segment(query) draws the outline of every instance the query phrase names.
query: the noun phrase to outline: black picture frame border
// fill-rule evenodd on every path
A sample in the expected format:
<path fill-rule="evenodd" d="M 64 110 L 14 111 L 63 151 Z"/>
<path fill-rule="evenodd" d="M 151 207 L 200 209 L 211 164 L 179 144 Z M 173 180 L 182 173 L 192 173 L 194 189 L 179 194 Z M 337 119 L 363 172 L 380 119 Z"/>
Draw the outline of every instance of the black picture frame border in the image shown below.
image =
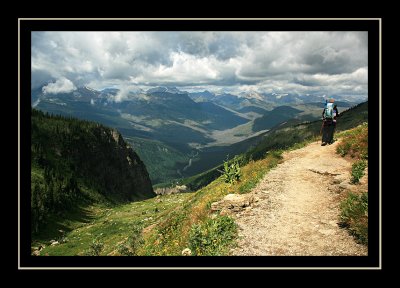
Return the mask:
<path fill-rule="evenodd" d="M 380 122 L 382 95 L 381 80 L 381 18 L 355 19 L 227 19 L 145 19 L 40 19 L 22 18 L 18 20 L 19 30 L 19 93 L 18 97 L 20 126 L 19 132 L 20 142 L 20 173 L 19 208 L 18 269 L 25 269 L 214 269 L 381 269 L 382 242 L 381 221 L 382 194 L 379 176 L 381 171 Z M 369 128 L 369 245 L 368 256 L 233 256 L 209 257 L 151 256 L 129 257 L 60 257 L 56 256 L 46 257 L 31 257 L 30 244 L 30 133 L 31 42 L 30 35 L 32 31 L 368 31 L 368 76 Z"/>

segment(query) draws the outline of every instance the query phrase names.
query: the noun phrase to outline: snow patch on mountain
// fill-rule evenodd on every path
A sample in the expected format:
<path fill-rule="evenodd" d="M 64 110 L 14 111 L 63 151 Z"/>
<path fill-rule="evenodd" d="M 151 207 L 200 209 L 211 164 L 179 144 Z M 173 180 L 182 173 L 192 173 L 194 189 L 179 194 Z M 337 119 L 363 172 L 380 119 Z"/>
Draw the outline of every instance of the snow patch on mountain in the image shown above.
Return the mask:
<path fill-rule="evenodd" d="M 183 91 L 180 90 L 175 87 L 166 87 L 162 86 L 164 87 L 158 87 L 152 88 L 147 90 L 148 95 L 149 94 L 157 92 L 171 93 L 174 94 L 187 94 L 187 92 Z"/>

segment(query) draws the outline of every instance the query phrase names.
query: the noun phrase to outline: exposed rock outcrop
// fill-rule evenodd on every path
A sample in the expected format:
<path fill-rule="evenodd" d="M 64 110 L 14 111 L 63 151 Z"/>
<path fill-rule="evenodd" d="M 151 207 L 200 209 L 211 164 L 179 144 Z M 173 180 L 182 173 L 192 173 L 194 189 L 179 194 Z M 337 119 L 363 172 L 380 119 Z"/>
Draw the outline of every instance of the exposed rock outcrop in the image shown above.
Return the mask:
<path fill-rule="evenodd" d="M 221 200 L 217 202 L 215 202 L 211 204 L 211 211 L 214 212 L 219 211 L 220 215 L 228 215 L 239 212 L 250 206 L 253 203 L 258 201 L 258 198 L 253 196 L 254 195 L 246 194 L 228 194 Z"/>
<path fill-rule="evenodd" d="M 158 195 L 164 195 L 180 193 L 188 192 L 188 190 L 187 186 L 183 185 L 179 186 L 178 184 L 177 186 L 170 188 L 172 187 L 158 188 L 155 191 L 155 193 Z"/>

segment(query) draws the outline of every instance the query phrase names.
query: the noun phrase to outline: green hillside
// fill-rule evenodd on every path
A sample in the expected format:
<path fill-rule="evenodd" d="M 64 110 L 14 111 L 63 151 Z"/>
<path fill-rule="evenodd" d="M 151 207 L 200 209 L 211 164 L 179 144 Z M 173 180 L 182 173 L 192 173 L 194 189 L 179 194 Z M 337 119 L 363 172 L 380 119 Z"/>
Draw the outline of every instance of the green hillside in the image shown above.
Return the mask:
<path fill-rule="evenodd" d="M 267 151 L 278 149 L 285 149 L 303 141 L 319 137 L 322 121 L 320 120 L 309 122 L 303 122 L 299 119 L 290 119 L 283 124 L 279 124 L 266 133 L 256 137 L 235 144 L 222 151 L 232 152 L 228 155 L 232 158 L 236 154 L 241 154 L 242 162 L 246 163 L 251 159 L 255 160 L 262 159 Z M 368 122 L 368 102 L 364 102 L 352 107 L 340 114 L 337 124 L 336 132 L 347 130 L 355 127 L 365 122 Z M 218 147 L 212 147 L 208 153 L 214 156 L 209 158 L 220 159 L 219 165 L 214 163 L 217 167 L 203 173 L 184 179 L 178 182 L 185 184 L 190 188 L 197 189 L 206 185 L 215 179 L 220 175 L 216 170 L 222 168 L 222 156 L 218 151 Z M 247 146 L 247 150 L 242 150 L 243 146 Z M 246 151 L 243 155 L 240 151 Z"/>
<path fill-rule="evenodd" d="M 93 122 L 51 115 L 32 109 L 31 114 L 31 191 L 32 227 L 34 234 L 47 233 L 48 227 L 52 226 L 61 218 L 85 217 L 85 206 L 94 203 L 112 204 L 147 199 L 155 196 L 149 176 L 143 163 L 134 151 L 126 143 L 118 131 Z"/>
<path fill-rule="evenodd" d="M 247 156 L 257 160 L 264 155 L 268 150 L 275 149 L 284 149 L 295 144 L 319 135 L 321 130 L 322 121 L 320 120 L 309 122 L 302 122 L 297 119 L 293 119 L 275 127 L 265 134 L 264 139 L 259 144 L 247 151 Z M 353 107 L 341 113 L 337 121 L 337 131 L 341 131 L 356 127 L 364 122 L 368 122 L 368 102 L 364 102 Z"/>
<path fill-rule="evenodd" d="M 213 169 L 198 175 L 182 180 L 180 184 L 190 185 L 194 193 L 184 193 L 160 196 L 142 201 L 112 206 L 107 206 L 95 204 L 87 206 L 84 214 L 79 217 L 65 219 L 61 221 L 68 229 L 52 239 L 57 240 L 57 245 L 51 245 L 50 237 L 37 239 L 32 243 L 33 249 L 37 253 L 40 246 L 45 247 L 41 249 L 39 255 L 142 255 L 150 256 L 161 255 L 181 255 L 186 248 L 190 248 L 192 255 L 228 255 L 229 248 L 234 244 L 237 237 L 237 226 L 230 217 L 212 214 L 211 204 L 222 199 L 227 194 L 242 194 L 251 191 L 269 170 L 277 165 L 281 159 L 282 150 L 272 150 L 277 148 L 300 147 L 307 143 L 303 141 L 315 140 L 318 134 L 321 122 L 303 123 L 293 120 L 274 128 L 262 138 L 261 142 L 237 158 L 240 164 L 240 181 L 231 184 L 225 182 L 219 171 Z M 343 113 L 338 123 L 338 130 L 347 130 L 347 127 L 354 127 L 366 121 L 368 114 L 368 103 L 363 103 Z M 36 170 L 32 170 L 32 177 L 41 177 Z"/>
<path fill-rule="evenodd" d="M 127 136 L 125 138 L 127 142 L 131 144 L 135 151 L 146 165 L 151 180 L 153 184 L 161 183 L 170 181 L 172 179 L 182 178 L 177 171 L 179 169 L 181 170 L 188 162 L 190 158 L 187 153 L 183 153 L 174 148 L 159 141 Z"/>
<path fill-rule="evenodd" d="M 302 111 L 291 107 L 289 106 L 280 106 L 270 111 L 263 114 L 265 115 L 261 117 L 254 120 L 253 129 L 254 132 L 271 128 L 278 124 L 288 120 L 289 119 L 293 118 Z"/>
<path fill-rule="evenodd" d="M 218 200 L 229 193 L 244 193 L 249 192 L 265 173 L 277 164 L 279 160 L 279 154 L 273 153 L 261 161 L 249 163 L 243 170 L 240 184 L 233 186 L 224 182 L 221 177 L 206 187 L 193 193 L 183 193 L 160 196 L 142 201 L 119 205 L 112 207 L 104 207 L 95 205 L 87 207 L 87 217 L 83 219 L 73 219 L 68 223 L 71 228 L 65 233 L 60 232 L 57 237 L 37 240 L 32 243 L 32 250 L 37 251 L 38 247 L 44 247 L 38 255 L 59 256 L 87 255 L 92 256 L 134 256 L 181 255 L 182 250 L 187 247 L 191 247 L 194 255 L 225 255 L 236 238 L 236 226 L 231 218 L 224 216 L 210 217 L 210 204 Z M 52 244 L 52 240 L 57 240 L 57 245 Z"/>

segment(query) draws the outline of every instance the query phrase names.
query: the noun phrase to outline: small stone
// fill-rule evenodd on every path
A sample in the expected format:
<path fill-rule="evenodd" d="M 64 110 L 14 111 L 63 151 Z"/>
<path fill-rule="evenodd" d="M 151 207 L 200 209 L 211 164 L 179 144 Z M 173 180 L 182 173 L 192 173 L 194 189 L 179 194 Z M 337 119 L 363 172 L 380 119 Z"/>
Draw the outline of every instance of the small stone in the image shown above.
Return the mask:
<path fill-rule="evenodd" d="M 191 256 L 192 254 L 191 250 L 188 248 L 186 248 L 182 251 L 182 255 L 185 256 Z"/>
<path fill-rule="evenodd" d="M 57 241 L 55 241 L 51 243 L 51 246 L 54 246 L 59 244 L 59 242 Z"/>
<path fill-rule="evenodd" d="M 223 208 L 220 213 L 220 216 L 229 215 L 230 213 L 229 209 Z"/>
<path fill-rule="evenodd" d="M 338 187 L 341 189 L 346 190 L 351 190 L 352 186 L 349 184 L 345 182 L 341 182 L 343 183 L 340 183 Z"/>

